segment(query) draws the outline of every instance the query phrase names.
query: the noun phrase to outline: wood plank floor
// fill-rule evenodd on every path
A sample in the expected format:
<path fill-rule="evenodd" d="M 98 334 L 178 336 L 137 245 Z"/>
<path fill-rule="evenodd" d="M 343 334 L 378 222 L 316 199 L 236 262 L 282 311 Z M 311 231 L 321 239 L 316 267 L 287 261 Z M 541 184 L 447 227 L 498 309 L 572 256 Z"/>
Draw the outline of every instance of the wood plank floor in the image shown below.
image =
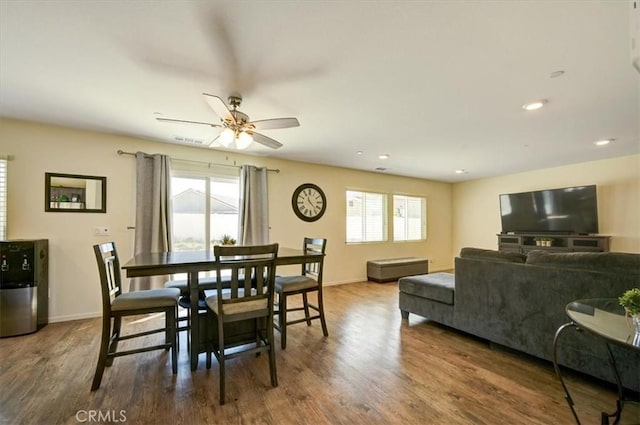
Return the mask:
<path fill-rule="evenodd" d="M 277 349 L 279 387 L 270 387 L 267 356 L 237 358 L 227 364 L 227 404 L 218 405 L 218 370 L 216 360 L 209 371 L 204 366 L 204 354 L 198 371 L 191 373 L 183 332 L 177 377 L 171 374 L 170 357 L 165 351 L 156 351 L 117 359 L 105 372 L 101 388 L 95 392 L 89 392 L 99 346 L 100 318 L 51 324 L 34 334 L 0 340 L 0 424 L 67 424 L 90 423 L 177 424 L 572 424 L 573 420 L 551 364 L 505 350 L 493 349 L 484 341 L 411 315 L 408 323 L 401 320 L 397 302 L 397 283 L 382 284 L 363 282 L 326 288 L 326 306 L 330 336 L 324 339 L 318 321 L 310 327 L 301 324 L 290 327 L 287 350 Z M 570 375 L 568 381 L 583 424 L 599 423 L 600 410 L 612 410 L 615 394 L 611 387 L 576 375 Z M 137 317 L 134 326 L 148 326 L 159 317 Z M 627 423 L 640 422 L 637 412 L 632 412 Z"/>

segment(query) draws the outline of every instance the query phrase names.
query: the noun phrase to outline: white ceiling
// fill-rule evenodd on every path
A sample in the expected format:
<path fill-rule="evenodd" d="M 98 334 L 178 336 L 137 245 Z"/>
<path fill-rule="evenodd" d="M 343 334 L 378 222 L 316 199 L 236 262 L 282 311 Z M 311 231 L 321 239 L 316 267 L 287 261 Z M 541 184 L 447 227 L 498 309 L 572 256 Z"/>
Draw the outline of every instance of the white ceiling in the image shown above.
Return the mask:
<path fill-rule="evenodd" d="M 612 157 L 640 153 L 640 76 L 630 64 L 630 6 L 628 1 L 233 1 L 0 1 L 0 116 L 56 124 L 173 143 L 176 136 L 211 141 L 216 135 L 214 128 L 157 123 L 155 116 L 202 121 L 217 122 L 217 117 L 204 101 L 202 92 L 216 94 L 225 99 L 234 90 L 245 97 L 240 109 L 254 119 L 296 116 L 302 125 L 298 128 L 263 131 L 285 145 L 277 151 L 254 144 L 247 152 L 251 154 L 367 170 L 386 166 L 386 173 L 455 182 Z M 525 112 L 521 105 L 542 97 L 550 101 L 541 111 Z M 601 138 L 617 139 L 604 149 L 592 143 Z M 565 70 L 563 77 L 550 78 L 551 72 Z M 385 162 L 376 157 L 383 152 L 391 155 Z M 455 169 L 466 169 L 466 174 L 454 174 Z"/>

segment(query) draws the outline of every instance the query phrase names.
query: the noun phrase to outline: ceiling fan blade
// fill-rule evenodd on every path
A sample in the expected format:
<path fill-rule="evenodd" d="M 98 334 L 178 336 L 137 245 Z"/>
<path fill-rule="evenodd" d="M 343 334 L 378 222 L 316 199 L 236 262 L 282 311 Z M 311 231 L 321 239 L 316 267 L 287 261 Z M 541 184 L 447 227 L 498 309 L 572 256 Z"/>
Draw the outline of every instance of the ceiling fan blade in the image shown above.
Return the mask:
<path fill-rule="evenodd" d="M 183 120 L 164 118 L 156 117 L 156 120 L 163 122 L 187 124 L 194 124 L 205 125 L 217 128 L 222 128 L 223 126 L 222 125 L 205 122 L 193 121 L 187 120 Z"/>
<path fill-rule="evenodd" d="M 218 140 L 220 136 L 220 134 L 218 135 L 210 141 L 208 145 L 209 147 L 214 146 L 221 146 L 221 143 L 218 142 Z"/>
<path fill-rule="evenodd" d="M 208 104 L 213 110 L 222 120 L 227 121 L 233 124 L 236 124 L 236 120 L 224 102 L 220 97 L 214 95 L 203 93 L 203 95 Z"/>
<path fill-rule="evenodd" d="M 259 120 L 253 121 L 246 124 L 251 125 L 256 129 L 260 130 L 271 129 L 275 129 L 297 127 L 300 125 L 298 120 L 292 116 L 288 118 L 282 118 Z"/>
<path fill-rule="evenodd" d="M 263 145 L 270 148 L 277 149 L 283 146 L 281 143 L 273 139 L 259 133 L 252 132 L 252 136 L 254 141 Z"/>

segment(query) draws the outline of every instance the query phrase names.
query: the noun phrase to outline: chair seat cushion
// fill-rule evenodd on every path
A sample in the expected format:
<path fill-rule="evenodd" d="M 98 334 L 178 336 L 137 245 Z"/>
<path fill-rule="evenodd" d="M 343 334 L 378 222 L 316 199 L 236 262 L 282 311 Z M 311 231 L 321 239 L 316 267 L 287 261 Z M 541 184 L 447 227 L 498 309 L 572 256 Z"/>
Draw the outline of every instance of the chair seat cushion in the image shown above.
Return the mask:
<path fill-rule="evenodd" d="M 318 282 L 310 277 L 299 275 L 295 276 L 286 276 L 276 277 L 275 286 L 276 292 L 282 293 L 293 292 L 306 289 L 313 289 L 318 287 Z"/>
<path fill-rule="evenodd" d="M 178 304 L 182 307 L 188 309 L 192 308 L 191 307 L 191 301 L 190 296 L 183 296 L 179 298 Z M 204 296 L 203 297 L 204 292 L 201 292 L 202 297 L 198 301 L 198 309 L 201 310 L 206 310 L 206 305 L 205 301 Z"/>
<path fill-rule="evenodd" d="M 163 288 L 161 289 L 156 289 L 136 291 L 124 293 L 114 299 L 111 304 L 112 311 L 119 311 L 145 309 L 156 307 L 168 307 L 176 305 L 181 292 L 175 288 Z"/>
<path fill-rule="evenodd" d="M 257 299 L 226 304 L 222 305 L 224 315 L 231 315 L 256 311 L 261 311 L 268 308 L 268 301 L 265 297 L 261 299 Z M 206 304 L 214 314 L 219 315 L 218 302 L 218 297 L 216 292 L 206 297 Z M 230 299 L 230 290 L 223 290 L 222 295 L 224 300 Z M 238 298 L 241 299 L 244 295 L 244 289 L 238 289 Z M 257 290 L 253 289 L 251 294 L 252 296 L 256 295 Z M 210 293 L 214 291 L 206 291 Z"/>

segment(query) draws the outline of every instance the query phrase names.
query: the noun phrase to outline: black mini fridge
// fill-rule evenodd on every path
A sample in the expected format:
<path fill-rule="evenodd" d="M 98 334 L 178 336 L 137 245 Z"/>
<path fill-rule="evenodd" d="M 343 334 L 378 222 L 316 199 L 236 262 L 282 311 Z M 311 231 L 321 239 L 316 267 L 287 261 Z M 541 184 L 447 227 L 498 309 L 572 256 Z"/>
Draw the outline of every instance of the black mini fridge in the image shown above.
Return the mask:
<path fill-rule="evenodd" d="M 0 337 L 16 336 L 34 332 L 48 324 L 48 240 L 41 239 L 39 240 L 16 240 L 0 241 Z"/>

